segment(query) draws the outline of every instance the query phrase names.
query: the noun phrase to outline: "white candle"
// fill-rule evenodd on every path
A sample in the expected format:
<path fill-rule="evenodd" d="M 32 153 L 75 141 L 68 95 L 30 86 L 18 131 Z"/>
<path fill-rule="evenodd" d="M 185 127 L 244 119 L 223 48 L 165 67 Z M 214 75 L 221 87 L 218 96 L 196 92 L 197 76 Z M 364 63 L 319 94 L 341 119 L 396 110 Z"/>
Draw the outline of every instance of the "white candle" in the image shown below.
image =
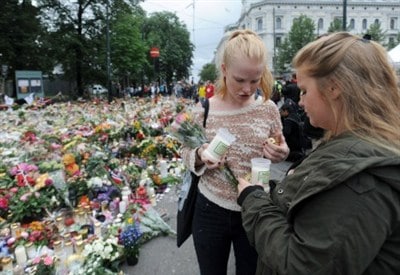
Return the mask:
<path fill-rule="evenodd" d="M 14 252 L 17 264 L 21 266 L 25 266 L 25 265 L 27 261 L 27 256 L 25 248 L 23 245 L 18 245 L 15 249 L 15 251 Z"/>
<path fill-rule="evenodd" d="M 97 237 L 101 237 L 101 223 L 99 222 L 95 222 L 94 225 L 94 233 Z"/>
<path fill-rule="evenodd" d="M 123 214 L 124 213 L 126 212 L 126 208 L 127 206 L 126 201 L 123 200 L 119 202 L 119 213 Z"/>
<path fill-rule="evenodd" d="M 210 143 L 206 150 L 204 152 L 205 155 L 211 160 L 215 162 L 219 161 L 223 156 L 229 148 L 229 147 L 236 139 L 228 130 L 224 128 L 219 128 L 216 135 Z"/>
<path fill-rule="evenodd" d="M 162 178 L 163 178 L 167 177 L 168 173 L 167 167 L 167 163 L 166 160 L 160 160 L 160 173 Z"/>

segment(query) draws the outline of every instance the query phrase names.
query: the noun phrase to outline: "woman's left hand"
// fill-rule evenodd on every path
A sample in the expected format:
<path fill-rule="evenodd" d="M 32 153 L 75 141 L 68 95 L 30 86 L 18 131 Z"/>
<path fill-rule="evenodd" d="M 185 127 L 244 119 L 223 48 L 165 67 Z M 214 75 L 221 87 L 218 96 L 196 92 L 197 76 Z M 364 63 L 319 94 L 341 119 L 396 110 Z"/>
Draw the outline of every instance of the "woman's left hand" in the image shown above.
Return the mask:
<path fill-rule="evenodd" d="M 268 140 L 263 144 L 263 156 L 268 159 L 270 159 L 272 163 L 277 163 L 282 161 L 286 159 L 289 154 L 290 150 L 288 146 L 282 133 L 274 139 L 278 142 L 274 144 Z"/>
<path fill-rule="evenodd" d="M 237 187 L 238 187 L 238 196 L 240 195 L 243 190 L 247 187 L 253 185 L 250 182 L 242 178 L 238 178 L 238 181 L 239 183 Z"/>

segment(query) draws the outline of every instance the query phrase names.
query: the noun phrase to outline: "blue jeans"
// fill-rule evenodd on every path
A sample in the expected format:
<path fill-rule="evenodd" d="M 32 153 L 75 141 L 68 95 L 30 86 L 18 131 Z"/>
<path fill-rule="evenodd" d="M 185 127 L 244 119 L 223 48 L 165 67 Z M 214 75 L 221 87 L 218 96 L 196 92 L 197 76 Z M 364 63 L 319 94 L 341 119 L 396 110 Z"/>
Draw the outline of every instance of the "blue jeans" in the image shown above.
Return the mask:
<path fill-rule="evenodd" d="M 241 213 L 222 208 L 208 200 L 199 192 L 197 198 L 193 220 L 193 239 L 201 274 L 202 275 L 226 275 L 231 246 L 233 244 L 236 266 L 236 275 L 254 275 L 256 271 L 257 259 L 257 254 L 254 248 L 249 243 L 242 225 Z"/>

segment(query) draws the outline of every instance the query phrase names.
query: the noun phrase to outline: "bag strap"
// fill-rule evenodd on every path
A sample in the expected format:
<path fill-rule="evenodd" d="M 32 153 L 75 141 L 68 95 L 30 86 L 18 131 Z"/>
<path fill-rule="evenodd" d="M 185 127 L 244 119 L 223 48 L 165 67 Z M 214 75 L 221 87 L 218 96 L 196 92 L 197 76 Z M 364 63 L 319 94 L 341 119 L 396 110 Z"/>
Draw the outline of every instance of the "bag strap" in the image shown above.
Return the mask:
<path fill-rule="evenodd" d="M 206 128 L 206 124 L 208 116 L 209 110 L 209 100 L 210 99 L 206 98 L 203 105 L 204 109 L 204 116 L 203 123 L 203 127 Z"/>

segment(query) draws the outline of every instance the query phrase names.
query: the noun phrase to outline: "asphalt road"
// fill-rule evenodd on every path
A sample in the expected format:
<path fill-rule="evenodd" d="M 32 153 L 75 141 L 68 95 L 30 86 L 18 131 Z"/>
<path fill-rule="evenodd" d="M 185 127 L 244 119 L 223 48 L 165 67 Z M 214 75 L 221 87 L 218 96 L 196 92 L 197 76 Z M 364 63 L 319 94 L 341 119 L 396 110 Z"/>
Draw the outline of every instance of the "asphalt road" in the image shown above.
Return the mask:
<path fill-rule="evenodd" d="M 147 242 L 141 247 L 139 260 L 138 264 L 132 267 L 124 265 L 121 270 L 126 274 L 151 275 L 195 275 L 200 274 L 193 245 L 193 241 L 191 237 L 178 249 L 175 238 L 171 236 L 159 236 Z M 165 219 L 172 229 L 176 231 L 176 224 L 177 202 L 178 196 L 176 190 L 176 186 L 172 186 L 157 202 L 156 209 L 161 213 L 166 213 Z M 271 165 L 271 179 L 281 180 L 284 176 L 291 163 L 289 162 L 284 162 Z M 228 264 L 228 271 L 227 275 L 235 275 L 235 264 L 232 252 Z"/>

